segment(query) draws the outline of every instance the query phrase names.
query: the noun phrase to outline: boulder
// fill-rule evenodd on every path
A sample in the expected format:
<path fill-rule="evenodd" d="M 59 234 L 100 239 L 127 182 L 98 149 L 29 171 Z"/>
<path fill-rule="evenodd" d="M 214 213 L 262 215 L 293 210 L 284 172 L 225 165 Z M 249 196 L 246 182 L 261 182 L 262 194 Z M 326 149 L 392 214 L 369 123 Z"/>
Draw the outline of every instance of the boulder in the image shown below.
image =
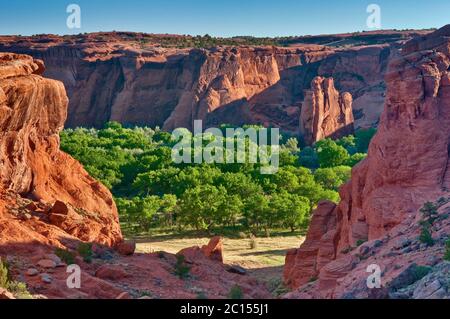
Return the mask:
<path fill-rule="evenodd" d="M 0 287 L 0 300 L 15 299 L 16 299 L 13 294 L 8 291 L 5 289 Z"/>
<path fill-rule="evenodd" d="M 133 255 L 136 249 L 136 242 L 134 241 L 125 241 L 123 242 L 118 244 L 116 247 L 117 253 L 118 251 L 121 255 L 128 256 Z"/>
<path fill-rule="evenodd" d="M 214 237 L 209 241 L 208 245 L 203 246 L 201 249 L 205 256 L 211 259 L 212 260 L 217 261 L 222 263 L 223 261 L 223 238 L 218 236 L 215 237 Z"/>
<path fill-rule="evenodd" d="M 106 279 L 115 281 L 123 279 L 127 277 L 128 276 L 127 272 L 123 269 L 123 267 L 119 265 L 106 264 L 97 269 L 96 273 L 95 271 L 95 276 L 102 279 Z"/>

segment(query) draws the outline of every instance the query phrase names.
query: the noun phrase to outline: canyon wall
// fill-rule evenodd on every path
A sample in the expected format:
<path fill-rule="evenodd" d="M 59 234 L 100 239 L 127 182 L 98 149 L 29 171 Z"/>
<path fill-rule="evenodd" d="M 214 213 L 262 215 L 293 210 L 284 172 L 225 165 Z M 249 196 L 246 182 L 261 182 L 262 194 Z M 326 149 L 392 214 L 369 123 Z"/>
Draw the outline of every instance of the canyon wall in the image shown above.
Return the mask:
<path fill-rule="evenodd" d="M 337 90 L 352 93 L 356 128 L 376 126 L 384 103 L 385 86 L 383 79 L 390 53 L 398 48 L 397 42 L 348 48 L 336 48 L 319 45 L 298 44 L 294 47 L 220 47 L 209 49 L 170 49 L 143 45 L 133 42 L 118 42 L 113 39 L 97 42 L 90 40 L 74 41 L 59 37 L 40 38 L 1 37 L 0 50 L 28 54 L 45 61 L 47 68 L 45 76 L 62 81 L 65 85 L 70 99 L 67 127 L 86 126 L 100 127 L 107 121 L 114 120 L 127 124 L 157 126 L 170 130 L 177 127 L 191 128 L 194 119 L 203 119 L 208 127 L 223 123 L 239 125 L 249 123 L 280 127 L 284 130 L 297 132 L 299 128 L 298 118 L 304 97 L 304 90 L 309 89 L 311 81 L 317 76 L 333 77 Z"/>
<path fill-rule="evenodd" d="M 113 245 L 121 240 L 117 210 L 110 192 L 97 181 L 90 177 L 80 164 L 71 157 L 59 150 L 59 133 L 66 121 L 68 100 L 63 84 L 57 81 L 44 78 L 41 75 L 45 70 L 43 62 L 24 55 L 12 54 L 0 54 L 0 193 L 2 205 L 0 205 L 0 243 L 14 241 L 14 236 L 26 236 L 30 241 L 38 238 L 32 228 L 27 230 L 27 226 L 21 225 L 13 218 L 9 218 L 9 206 L 14 206 L 17 200 L 24 198 L 31 202 L 39 203 L 43 207 L 59 201 L 61 210 L 52 212 L 60 217 L 66 231 L 82 240 L 93 241 L 108 245 Z M 51 219 L 50 215 L 41 217 Z"/>
<path fill-rule="evenodd" d="M 412 40 L 406 44 L 392 59 L 386 76 L 387 92 L 386 102 L 377 133 L 370 145 L 368 157 L 353 169 L 351 181 L 340 189 L 341 201 L 338 205 L 327 202 L 320 203 L 314 214 L 305 243 L 298 249 L 290 251 L 286 259 L 285 282 L 295 288 L 302 287 L 290 297 L 333 297 L 337 298 L 370 297 L 380 289 L 371 290 L 366 286 L 367 266 L 373 264 L 381 266 L 383 288 L 392 289 L 397 278 L 413 264 L 432 266 L 442 260 L 445 242 L 450 232 L 450 222 L 444 217 L 448 212 L 450 181 L 449 167 L 450 105 L 450 24 L 432 34 Z M 436 203 L 440 215 L 431 229 L 436 242 L 434 246 L 428 247 L 419 241 L 421 213 L 419 209 L 428 201 Z"/>
<path fill-rule="evenodd" d="M 300 134 L 305 144 L 309 145 L 326 138 L 341 138 L 354 132 L 354 120 L 352 106 L 353 100 L 351 94 L 347 92 L 339 93 L 335 88 L 333 78 L 316 77 L 311 84 L 311 90 L 306 91 L 304 102 L 302 105 L 300 119 Z"/>

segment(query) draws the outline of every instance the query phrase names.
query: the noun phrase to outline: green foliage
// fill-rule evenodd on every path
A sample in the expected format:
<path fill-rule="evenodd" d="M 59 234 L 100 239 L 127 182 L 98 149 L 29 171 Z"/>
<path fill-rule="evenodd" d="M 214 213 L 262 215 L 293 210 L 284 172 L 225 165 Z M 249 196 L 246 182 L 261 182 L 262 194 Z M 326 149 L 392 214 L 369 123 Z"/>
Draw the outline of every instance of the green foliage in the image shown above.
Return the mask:
<path fill-rule="evenodd" d="M 326 189 L 338 190 L 339 187 L 347 181 L 348 181 L 351 175 L 351 167 L 345 166 L 339 166 L 331 168 L 321 168 L 316 170 L 314 174 L 314 178 L 316 182 Z"/>
<path fill-rule="evenodd" d="M 77 250 L 79 254 L 87 264 L 92 262 L 93 254 L 92 247 L 92 243 L 80 243 L 78 246 Z"/>
<path fill-rule="evenodd" d="M 28 289 L 26 284 L 22 282 L 16 281 L 10 281 L 7 288 L 16 298 L 21 299 L 33 299 L 33 298 Z"/>
<path fill-rule="evenodd" d="M 237 285 L 234 285 L 230 290 L 230 291 L 228 295 L 228 299 L 235 300 L 239 300 L 244 298 L 244 295 L 241 287 Z"/>
<path fill-rule="evenodd" d="M 346 164 L 351 167 L 355 166 L 357 164 L 363 160 L 367 157 L 367 154 L 363 153 L 356 153 L 352 155 L 351 155 L 347 161 Z"/>
<path fill-rule="evenodd" d="M 356 244 L 357 248 L 358 247 L 362 245 L 368 241 L 365 239 L 359 239 Z"/>
<path fill-rule="evenodd" d="M 420 241 L 428 246 L 433 246 L 435 242 L 432 236 L 432 228 L 433 224 L 437 218 L 438 214 L 438 208 L 435 204 L 430 202 L 426 202 L 420 210 L 423 218 L 420 222 L 421 228 L 421 233 L 419 237 Z"/>
<path fill-rule="evenodd" d="M 59 248 L 56 248 L 55 251 L 55 255 L 57 256 L 68 265 L 76 264 L 75 263 L 75 254 L 68 250 L 63 249 Z"/>
<path fill-rule="evenodd" d="M 336 142 L 338 145 L 344 147 L 350 155 L 357 153 L 357 144 L 356 146 L 357 141 L 356 137 L 354 135 L 350 135 L 345 137 L 344 137 L 337 141 Z"/>
<path fill-rule="evenodd" d="M 362 143 L 357 136 L 349 136 L 337 141 L 327 140 L 318 142 L 314 147 L 306 147 L 300 151 L 297 139 L 287 134 L 280 148 L 280 167 L 278 173 L 273 175 L 261 175 L 259 164 L 174 164 L 171 157 L 172 147 L 175 143 L 168 132 L 144 127 L 127 128 L 118 123 L 110 122 L 101 130 L 80 128 L 64 130 L 61 134 L 61 148 L 80 161 L 91 175 L 105 184 L 113 192 L 119 211 L 121 220 L 133 231 L 147 231 L 154 227 L 180 227 L 212 232 L 215 228 L 241 226 L 248 232 L 257 233 L 264 230 L 268 235 L 271 228 L 299 229 L 307 226 L 311 209 L 321 200 L 339 201 L 338 189 L 350 177 L 350 167 L 363 158 L 365 154 L 359 154 L 358 145 Z M 222 125 L 219 129 L 223 130 L 232 126 Z M 367 134 L 359 133 L 363 138 L 367 140 Z M 249 127 L 261 128 L 260 126 L 245 126 L 244 130 Z M 203 137 L 203 143 L 209 138 Z"/>
<path fill-rule="evenodd" d="M 9 271 L 7 263 L 2 261 L 1 257 L 0 260 L 0 287 L 7 289 L 8 288 L 9 276 Z"/>
<path fill-rule="evenodd" d="M 317 154 L 317 153 L 314 148 L 310 147 L 305 147 L 300 153 L 300 157 L 299 162 L 301 166 L 309 168 L 314 169 L 319 167 L 319 160 Z"/>
<path fill-rule="evenodd" d="M 181 279 L 187 279 L 189 276 L 190 271 L 190 267 L 185 263 L 185 257 L 182 255 L 177 255 L 177 258 L 175 266 L 175 275 L 176 275 Z"/>
<path fill-rule="evenodd" d="M 372 129 L 364 129 L 358 130 L 355 134 L 356 139 L 355 144 L 356 142 L 356 148 L 358 153 L 367 153 L 370 142 L 376 133 L 376 129 L 370 128 Z"/>
<path fill-rule="evenodd" d="M 423 221 L 429 224 L 430 225 L 432 225 L 437 218 L 438 212 L 438 208 L 435 204 L 430 202 L 426 202 L 422 208 L 420 209 L 420 213 L 421 211 L 423 217 Z"/>
<path fill-rule="evenodd" d="M 316 143 L 317 153 L 320 167 L 323 168 L 341 166 L 346 164 L 350 157 L 349 153 L 344 147 L 339 145 L 334 141 L 330 139 L 325 139 Z"/>
<path fill-rule="evenodd" d="M 206 294 L 204 293 L 206 292 L 200 292 L 198 293 L 197 294 L 196 299 L 201 300 L 207 300 L 208 298 Z"/>
<path fill-rule="evenodd" d="M 414 267 L 414 269 L 413 274 L 414 278 L 413 282 L 416 282 L 420 280 L 430 273 L 432 269 L 431 267 L 425 266 L 419 266 L 421 265 Z"/>
<path fill-rule="evenodd" d="M 0 287 L 5 289 L 12 293 L 16 298 L 21 299 L 32 299 L 32 295 L 28 292 L 26 284 L 22 282 L 17 281 L 13 281 L 10 276 L 8 264 L 0 259 Z"/>
<path fill-rule="evenodd" d="M 422 225 L 421 233 L 419 237 L 420 242 L 421 242 L 427 245 L 428 246 L 433 246 L 434 244 L 434 240 L 431 233 L 430 228 L 430 227 L 424 225 L 423 227 Z"/>
<path fill-rule="evenodd" d="M 287 287 L 286 287 L 282 279 L 280 278 L 272 278 L 267 284 L 268 291 L 269 290 L 272 294 L 273 296 L 278 297 L 279 297 L 288 293 L 291 290 Z"/>
<path fill-rule="evenodd" d="M 446 248 L 444 256 L 444 260 L 449 261 L 450 261 L 450 240 L 449 238 L 446 242 Z"/>

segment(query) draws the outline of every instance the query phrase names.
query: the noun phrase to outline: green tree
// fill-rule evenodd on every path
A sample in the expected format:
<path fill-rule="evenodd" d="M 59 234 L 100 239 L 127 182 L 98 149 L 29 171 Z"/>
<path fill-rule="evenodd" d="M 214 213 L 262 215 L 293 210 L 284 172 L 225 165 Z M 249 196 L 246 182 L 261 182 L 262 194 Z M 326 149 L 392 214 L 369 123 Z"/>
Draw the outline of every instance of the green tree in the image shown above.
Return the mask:
<path fill-rule="evenodd" d="M 222 187 L 218 188 L 212 185 L 201 185 L 185 191 L 181 198 L 179 210 L 180 211 L 179 218 L 184 225 L 190 225 L 199 230 L 209 230 L 221 221 L 223 216 L 221 214 L 220 209 L 223 205 L 226 195 L 226 190 Z"/>
<path fill-rule="evenodd" d="M 344 147 L 348 152 L 351 155 L 355 154 L 357 151 L 357 141 L 355 136 L 353 135 L 348 135 L 336 141 L 336 143 L 340 146 Z"/>
<path fill-rule="evenodd" d="M 245 199 L 244 206 L 245 207 L 244 212 L 244 216 L 245 218 L 244 223 L 253 233 L 255 235 L 259 232 L 261 228 L 264 224 L 264 218 L 266 217 L 269 210 L 269 200 L 265 194 L 256 193 Z"/>
<path fill-rule="evenodd" d="M 334 141 L 330 139 L 325 139 L 316 143 L 316 148 L 318 156 L 319 163 L 321 168 L 334 167 L 343 165 L 347 162 L 349 158 L 349 154 L 345 148 L 339 145 Z"/>
<path fill-rule="evenodd" d="M 357 150 L 358 153 L 367 153 L 369 145 L 372 139 L 376 133 L 376 129 L 371 128 L 369 129 L 361 129 L 359 130 L 355 133 Z"/>
<path fill-rule="evenodd" d="M 284 226 L 289 228 L 293 232 L 301 226 L 305 226 L 307 221 L 308 221 L 310 209 L 310 202 L 308 198 L 294 194 L 290 194 L 286 192 L 283 192 L 279 194 L 273 194 L 271 200 L 270 206 L 276 219 L 280 226 Z"/>
<path fill-rule="evenodd" d="M 352 155 L 351 155 L 349 159 L 347 161 L 346 165 L 350 166 L 351 167 L 355 166 L 357 164 L 367 157 L 367 154 L 363 153 L 356 153 Z"/>

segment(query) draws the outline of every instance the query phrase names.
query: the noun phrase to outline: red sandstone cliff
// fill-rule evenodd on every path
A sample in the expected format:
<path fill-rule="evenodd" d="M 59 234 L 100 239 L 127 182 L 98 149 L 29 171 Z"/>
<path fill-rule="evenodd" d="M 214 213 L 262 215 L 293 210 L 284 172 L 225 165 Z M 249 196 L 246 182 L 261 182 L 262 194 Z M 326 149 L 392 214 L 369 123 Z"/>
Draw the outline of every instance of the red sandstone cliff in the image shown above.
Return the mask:
<path fill-rule="evenodd" d="M 36 202 L 43 202 L 52 204 L 57 200 L 63 201 L 77 209 L 86 212 L 85 216 L 77 214 L 78 221 L 84 225 L 74 234 L 82 240 L 98 242 L 111 245 L 121 239 L 117 210 L 110 193 L 105 187 L 89 176 L 78 162 L 59 150 L 59 132 L 63 127 L 66 116 L 68 100 L 62 83 L 41 77 L 44 67 L 42 62 L 27 56 L 10 54 L 0 54 L 0 189 L 3 195 L 7 192 L 20 195 Z M 9 226 L 7 221 L 1 225 L 0 243 L 8 237 Z"/>
<path fill-rule="evenodd" d="M 62 81 L 65 85 L 70 99 L 67 126 L 101 126 L 109 120 L 115 120 L 123 123 L 164 127 L 170 129 L 181 126 L 191 127 L 193 119 L 204 119 L 210 127 L 222 123 L 240 124 L 255 123 L 279 127 L 285 130 L 298 131 L 298 119 L 305 89 L 310 87 L 311 80 L 317 76 L 333 77 L 337 90 L 352 93 L 356 127 L 376 126 L 384 101 L 385 87 L 383 79 L 390 53 L 396 50 L 398 45 L 383 38 L 377 40 L 375 45 L 346 48 L 327 47 L 322 45 L 300 44 L 289 48 L 266 47 L 220 47 L 209 49 L 174 49 L 157 47 L 153 44 L 143 45 L 136 41 L 128 41 L 106 34 L 104 41 L 95 41 L 88 35 L 83 39 L 71 40 L 66 37 L 30 38 L 0 37 L 0 50 L 29 54 L 45 61 L 47 68 L 45 76 Z"/>
<path fill-rule="evenodd" d="M 325 138 L 339 138 L 353 133 L 354 129 L 354 120 L 352 108 L 352 104 L 353 100 L 351 94 L 347 92 L 340 93 L 335 89 L 334 80 L 330 78 L 316 77 L 311 84 L 311 90 L 305 91 L 305 99 L 301 109 L 300 122 L 300 134 L 306 144 L 310 145 Z"/>
<path fill-rule="evenodd" d="M 375 297 L 377 290 L 368 289 L 365 282 L 368 275 L 365 268 L 372 263 L 381 266 L 383 287 L 389 290 L 412 263 L 433 266 L 442 260 L 444 243 L 450 232 L 450 222 L 443 217 L 433 226 L 433 235 L 437 243 L 432 247 L 424 247 L 417 239 L 419 235 L 421 214 L 418 210 L 427 201 L 436 202 L 440 197 L 439 212 L 444 217 L 447 211 L 450 185 L 449 164 L 450 108 L 450 24 L 432 34 L 408 42 L 392 60 L 386 75 L 387 95 L 385 107 L 377 133 L 370 146 L 368 158 L 353 169 L 351 181 L 341 189 L 341 202 L 337 205 L 325 202 L 320 204 L 314 214 L 306 241 L 299 249 L 289 252 L 286 259 L 285 281 L 293 287 L 303 287 L 289 297 Z M 360 248 L 356 245 L 366 241 Z"/>

